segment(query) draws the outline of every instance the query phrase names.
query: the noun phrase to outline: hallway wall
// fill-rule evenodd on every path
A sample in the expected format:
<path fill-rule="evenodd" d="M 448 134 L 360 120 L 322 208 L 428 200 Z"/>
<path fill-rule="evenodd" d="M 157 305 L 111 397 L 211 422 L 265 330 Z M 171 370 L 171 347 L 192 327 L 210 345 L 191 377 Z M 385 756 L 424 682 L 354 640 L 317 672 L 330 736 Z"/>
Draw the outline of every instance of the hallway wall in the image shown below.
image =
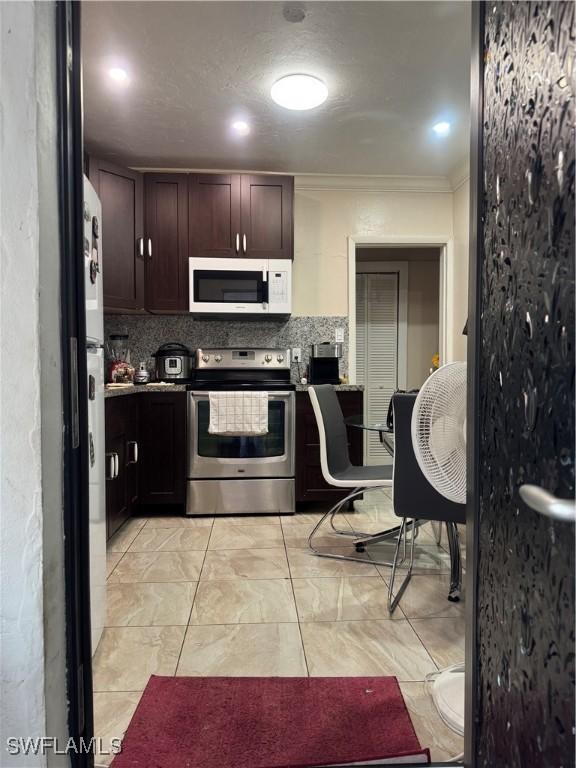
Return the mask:
<path fill-rule="evenodd" d="M 67 707 L 65 685 L 64 588 L 61 489 L 61 403 L 59 313 L 59 264 L 55 63 L 55 3 L 0 3 L 0 92 L 2 100 L 0 144 L 0 230 L 2 234 L 0 285 L 0 457 L 2 464 L 0 487 L 0 543 L 1 625 L 0 766 L 10 768 L 68 764 L 42 755 L 8 755 L 5 738 L 49 735 L 67 737 Z"/>

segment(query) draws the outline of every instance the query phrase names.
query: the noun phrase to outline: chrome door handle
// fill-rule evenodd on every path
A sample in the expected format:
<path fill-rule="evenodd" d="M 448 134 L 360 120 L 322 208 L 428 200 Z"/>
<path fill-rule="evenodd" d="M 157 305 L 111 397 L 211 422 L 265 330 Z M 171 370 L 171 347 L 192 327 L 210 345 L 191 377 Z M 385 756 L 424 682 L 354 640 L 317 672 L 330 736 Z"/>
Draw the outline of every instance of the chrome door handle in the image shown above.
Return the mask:
<path fill-rule="evenodd" d="M 539 513 L 552 519 L 564 522 L 576 522 L 576 505 L 575 500 L 560 499 L 556 497 L 548 491 L 536 485 L 525 484 L 520 487 L 519 492 L 521 498 L 530 508 Z"/>
<path fill-rule="evenodd" d="M 127 446 L 132 452 L 132 456 L 128 463 L 131 464 L 138 464 L 138 445 L 137 441 L 128 441 Z"/>
<path fill-rule="evenodd" d="M 151 238 L 148 238 L 148 256 L 151 260 L 152 256 L 152 242 Z"/>
<path fill-rule="evenodd" d="M 245 255 L 247 252 L 247 241 L 246 234 L 243 234 L 243 251 Z"/>
<path fill-rule="evenodd" d="M 140 258 L 144 258 L 144 239 L 145 238 L 142 237 L 138 238 L 138 254 Z"/>
<path fill-rule="evenodd" d="M 116 453 L 106 453 L 107 465 L 107 479 L 115 479 L 118 474 L 118 458 Z"/>
<path fill-rule="evenodd" d="M 113 453 L 114 459 L 114 478 L 118 478 L 119 474 L 119 458 L 117 453 Z"/>
<path fill-rule="evenodd" d="M 240 235 L 238 232 L 236 235 L 236 242 L 235 249 L 237 254 L 239 254 L 240 250 Z"/>

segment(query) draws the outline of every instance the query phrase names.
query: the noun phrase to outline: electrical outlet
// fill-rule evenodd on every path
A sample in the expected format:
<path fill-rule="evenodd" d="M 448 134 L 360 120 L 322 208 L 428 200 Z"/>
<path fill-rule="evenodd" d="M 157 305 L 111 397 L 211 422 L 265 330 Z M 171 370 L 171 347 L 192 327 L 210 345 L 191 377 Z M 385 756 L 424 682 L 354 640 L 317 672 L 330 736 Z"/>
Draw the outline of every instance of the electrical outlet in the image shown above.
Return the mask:
<path fill-rule="evenodd" d="M 296 363 L 301 362 L 301 348 L 292 348 L 292 362 Z"/>
<path fill-rule="evenodd" d="M 342 328 L 336 328 L 335 331 L 335 342 L 344 342 L 344 329 Z"/>

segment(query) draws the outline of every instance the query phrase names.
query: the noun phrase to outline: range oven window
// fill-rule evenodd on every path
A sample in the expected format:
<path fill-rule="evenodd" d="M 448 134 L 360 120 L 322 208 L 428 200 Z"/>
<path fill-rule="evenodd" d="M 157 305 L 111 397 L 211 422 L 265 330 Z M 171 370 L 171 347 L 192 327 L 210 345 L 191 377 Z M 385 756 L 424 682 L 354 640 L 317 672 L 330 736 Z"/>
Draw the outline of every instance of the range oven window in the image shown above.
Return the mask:
<path fill-rule="evenodd" d="M 194 295 L 193 299 L 195 303 L 250 303 L 259 304 L 267 301 L 267 284 L 264 280 L 262 271 L 246 271 L 194 270 Z"/>
<path fill-rule="evenodd" d="M 285 412 L 286 402 L 277 400 L 269 401 L 268 409 L 269 429 L 268 434 L 261 436 L 241 436 L 215 435 L 208 432 L 209 424 L 210 406 L 208 400 L 200 400 L 197 404 L 197 452 L 199 456 L 211 458 L 249 459 L 280 457 L 285 454 Z"/>

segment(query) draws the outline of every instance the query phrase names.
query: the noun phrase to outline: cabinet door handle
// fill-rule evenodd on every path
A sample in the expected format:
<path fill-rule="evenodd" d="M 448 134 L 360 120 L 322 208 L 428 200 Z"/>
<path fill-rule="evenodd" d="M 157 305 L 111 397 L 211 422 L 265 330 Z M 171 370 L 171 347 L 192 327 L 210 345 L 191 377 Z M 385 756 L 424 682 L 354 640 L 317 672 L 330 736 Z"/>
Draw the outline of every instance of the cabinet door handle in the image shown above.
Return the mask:
<path fill-rule="evenodd" d="M 131 449 L 131 457 L 128 463 L 131 464 L 138 464 L 138 445 L 137 441 L 129 441 L 127 444 L 130 452 Z"/>
<path fill-rule="evenodd" d="M 119 474 L 119 457 L 117 453 L 114 453 L 114 478 L 118 478 Z"/>
<path fill-rule="evenodd" d="M 236 254 L 239 254 L 240 250 L 240 234 L 238 233 L 236 233 L 235 248 Z"/>
<path fill-rule="evenodd" d="M 140 258 L 144 258 L 144 239 L 145 238 L 142 237 L 138 238 L 138 254 Z"/>
<path fill-rule="evenodd" d="M 554 520 L 565 522 L 576 522 L 576 505 L 574 500 L 559 499 L 545 489 L 535 485 L 525 484 L 520 487 L 519 492 L 521 498 L 530 508 L 537 512 Z"/>
<path fill-rule="evenodd" d="M 247 252 L 247 241 L 246 234 L 243 234 L 243 251 L 245 255 Z"/>
<path fill-rule="evenodd" d="M 151 260 L 152 256 L 152 242 L 151 238 L 148 238 L 148 256 Z"/>

